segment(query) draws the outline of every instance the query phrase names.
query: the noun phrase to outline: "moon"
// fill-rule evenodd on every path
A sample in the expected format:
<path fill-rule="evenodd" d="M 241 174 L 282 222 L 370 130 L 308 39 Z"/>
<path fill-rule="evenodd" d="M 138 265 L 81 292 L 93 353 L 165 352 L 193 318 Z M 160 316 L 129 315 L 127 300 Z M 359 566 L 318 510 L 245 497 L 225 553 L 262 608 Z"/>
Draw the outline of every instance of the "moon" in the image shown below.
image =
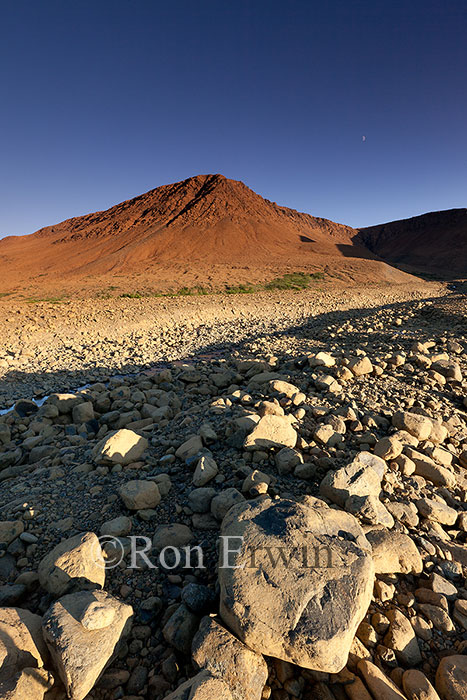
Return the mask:
<path fill-rule="evenodd" d="M 366 141 L 366 137 L 364 134 L 362 137 L 362 142 L 365 142 Z"/>

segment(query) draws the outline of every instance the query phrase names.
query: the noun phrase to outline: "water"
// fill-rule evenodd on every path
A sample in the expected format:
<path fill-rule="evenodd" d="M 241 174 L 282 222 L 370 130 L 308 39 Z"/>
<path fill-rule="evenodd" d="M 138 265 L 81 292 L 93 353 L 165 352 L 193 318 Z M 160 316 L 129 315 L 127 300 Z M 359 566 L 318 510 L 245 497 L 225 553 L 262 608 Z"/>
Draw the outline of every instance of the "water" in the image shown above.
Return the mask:
<path fill-rule="evenodd" d="M 28 399 L 33 401 L 39 409 L 43 405 L 50 395 L 45 396 L 37 399 L 36 398 Z M 14 404 L 8 408 L 0 409 L 0 416 L 8 414 L 14 410 Z M 78 393 L 90 387 L 90 384 L 85 384 L 70 393 Z"/>

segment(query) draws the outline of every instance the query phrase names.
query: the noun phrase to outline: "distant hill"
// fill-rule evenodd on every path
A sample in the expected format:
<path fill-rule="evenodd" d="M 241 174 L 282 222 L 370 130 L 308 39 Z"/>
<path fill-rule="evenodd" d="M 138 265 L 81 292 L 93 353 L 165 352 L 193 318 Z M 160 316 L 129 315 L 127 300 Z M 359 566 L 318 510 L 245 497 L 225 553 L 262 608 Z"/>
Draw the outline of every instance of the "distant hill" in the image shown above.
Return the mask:
<path fill-rule="evenodd" d="M 467 277 L 467 209 L 453 209 L 444 211 L 429 213 L 411 218 L 360 229 L 353 242 L 365 245 L 368 249 L 389 263 L 397 265 L 411 272 L 426 272 L 449 277 Z"/>
<path fill-rule="evenodd" d="M 230 270 L 246 270 L 244 278 L 255 279 L 289 270 L 326 270 L 330 276 L 347 281 L 382 281 L 403 282 L 409 279 L 404 273 L 388 267 L 361 243 L 355 229 L 280 206 L 265 199 L 240 182 L 215 174 L 192 177 L 178 183 L 162 186 L 103 211 L 69 219 L 26 236 L 8 237 L 0 241 L 0 260 L 3 272 L 0 284 L 2 289 L 27 282 L 36 284 L 61 282 L 66 287 L 72 280 L 105 277 L 107 282 L 112 275 L 144 275 L 146 280 L 152 276 L 154 284 L 172 279 L 175 287 L 208 275 L 210 284 L 240 281 L 241 274 Z"/>

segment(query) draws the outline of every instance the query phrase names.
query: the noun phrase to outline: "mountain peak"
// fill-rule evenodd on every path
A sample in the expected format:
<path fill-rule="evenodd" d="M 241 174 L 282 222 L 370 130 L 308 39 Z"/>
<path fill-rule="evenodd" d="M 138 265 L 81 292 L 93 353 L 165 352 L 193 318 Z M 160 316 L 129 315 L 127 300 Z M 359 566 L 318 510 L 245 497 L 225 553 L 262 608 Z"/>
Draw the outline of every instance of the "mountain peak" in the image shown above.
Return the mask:
<path fill-rule="evenodd" d="M 343 258 L 354 258 L 348 265 L 353 269 L 364 266 L 357 259 L 374 260 L 374 256 L 353 240 L 358 232 L 349 227 L 280 206 L 263 198 L 242 182 L 230 179 L 219 173 L 197 175 L 175 183 L 161 186 L 105 210 L 76 217 L 42 229 L 31 235 L 6 239 L 0 242 L 0 258 L 13 274 L 31 276 L 87 276 L 113 274 L 155 274 L 162 269 L 193 271 L 204 269 L 210 280 L 215 269 L 253 270 L 246 277 L 261 276 L 260 269 L 291 270 L 303 269 L 324 270 L 333 260 L 341 266 Z"/>

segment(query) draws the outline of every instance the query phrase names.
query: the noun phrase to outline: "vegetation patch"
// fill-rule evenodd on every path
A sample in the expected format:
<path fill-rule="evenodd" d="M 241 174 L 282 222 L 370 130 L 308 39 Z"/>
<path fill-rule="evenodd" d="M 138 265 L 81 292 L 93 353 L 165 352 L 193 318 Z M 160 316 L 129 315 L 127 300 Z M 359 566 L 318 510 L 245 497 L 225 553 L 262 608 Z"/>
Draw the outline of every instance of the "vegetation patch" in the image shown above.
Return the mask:
<path fill-rule="evenodd" d="M 301 290 L 309 287 L 313 281 L 323 280 L 325 276 L 324 272 L 318 272 L 309 274 L 302 272 L 287 273 L 281 277 L 275 279 L 265 285 L 264 288 L 268 290 Z"/>

